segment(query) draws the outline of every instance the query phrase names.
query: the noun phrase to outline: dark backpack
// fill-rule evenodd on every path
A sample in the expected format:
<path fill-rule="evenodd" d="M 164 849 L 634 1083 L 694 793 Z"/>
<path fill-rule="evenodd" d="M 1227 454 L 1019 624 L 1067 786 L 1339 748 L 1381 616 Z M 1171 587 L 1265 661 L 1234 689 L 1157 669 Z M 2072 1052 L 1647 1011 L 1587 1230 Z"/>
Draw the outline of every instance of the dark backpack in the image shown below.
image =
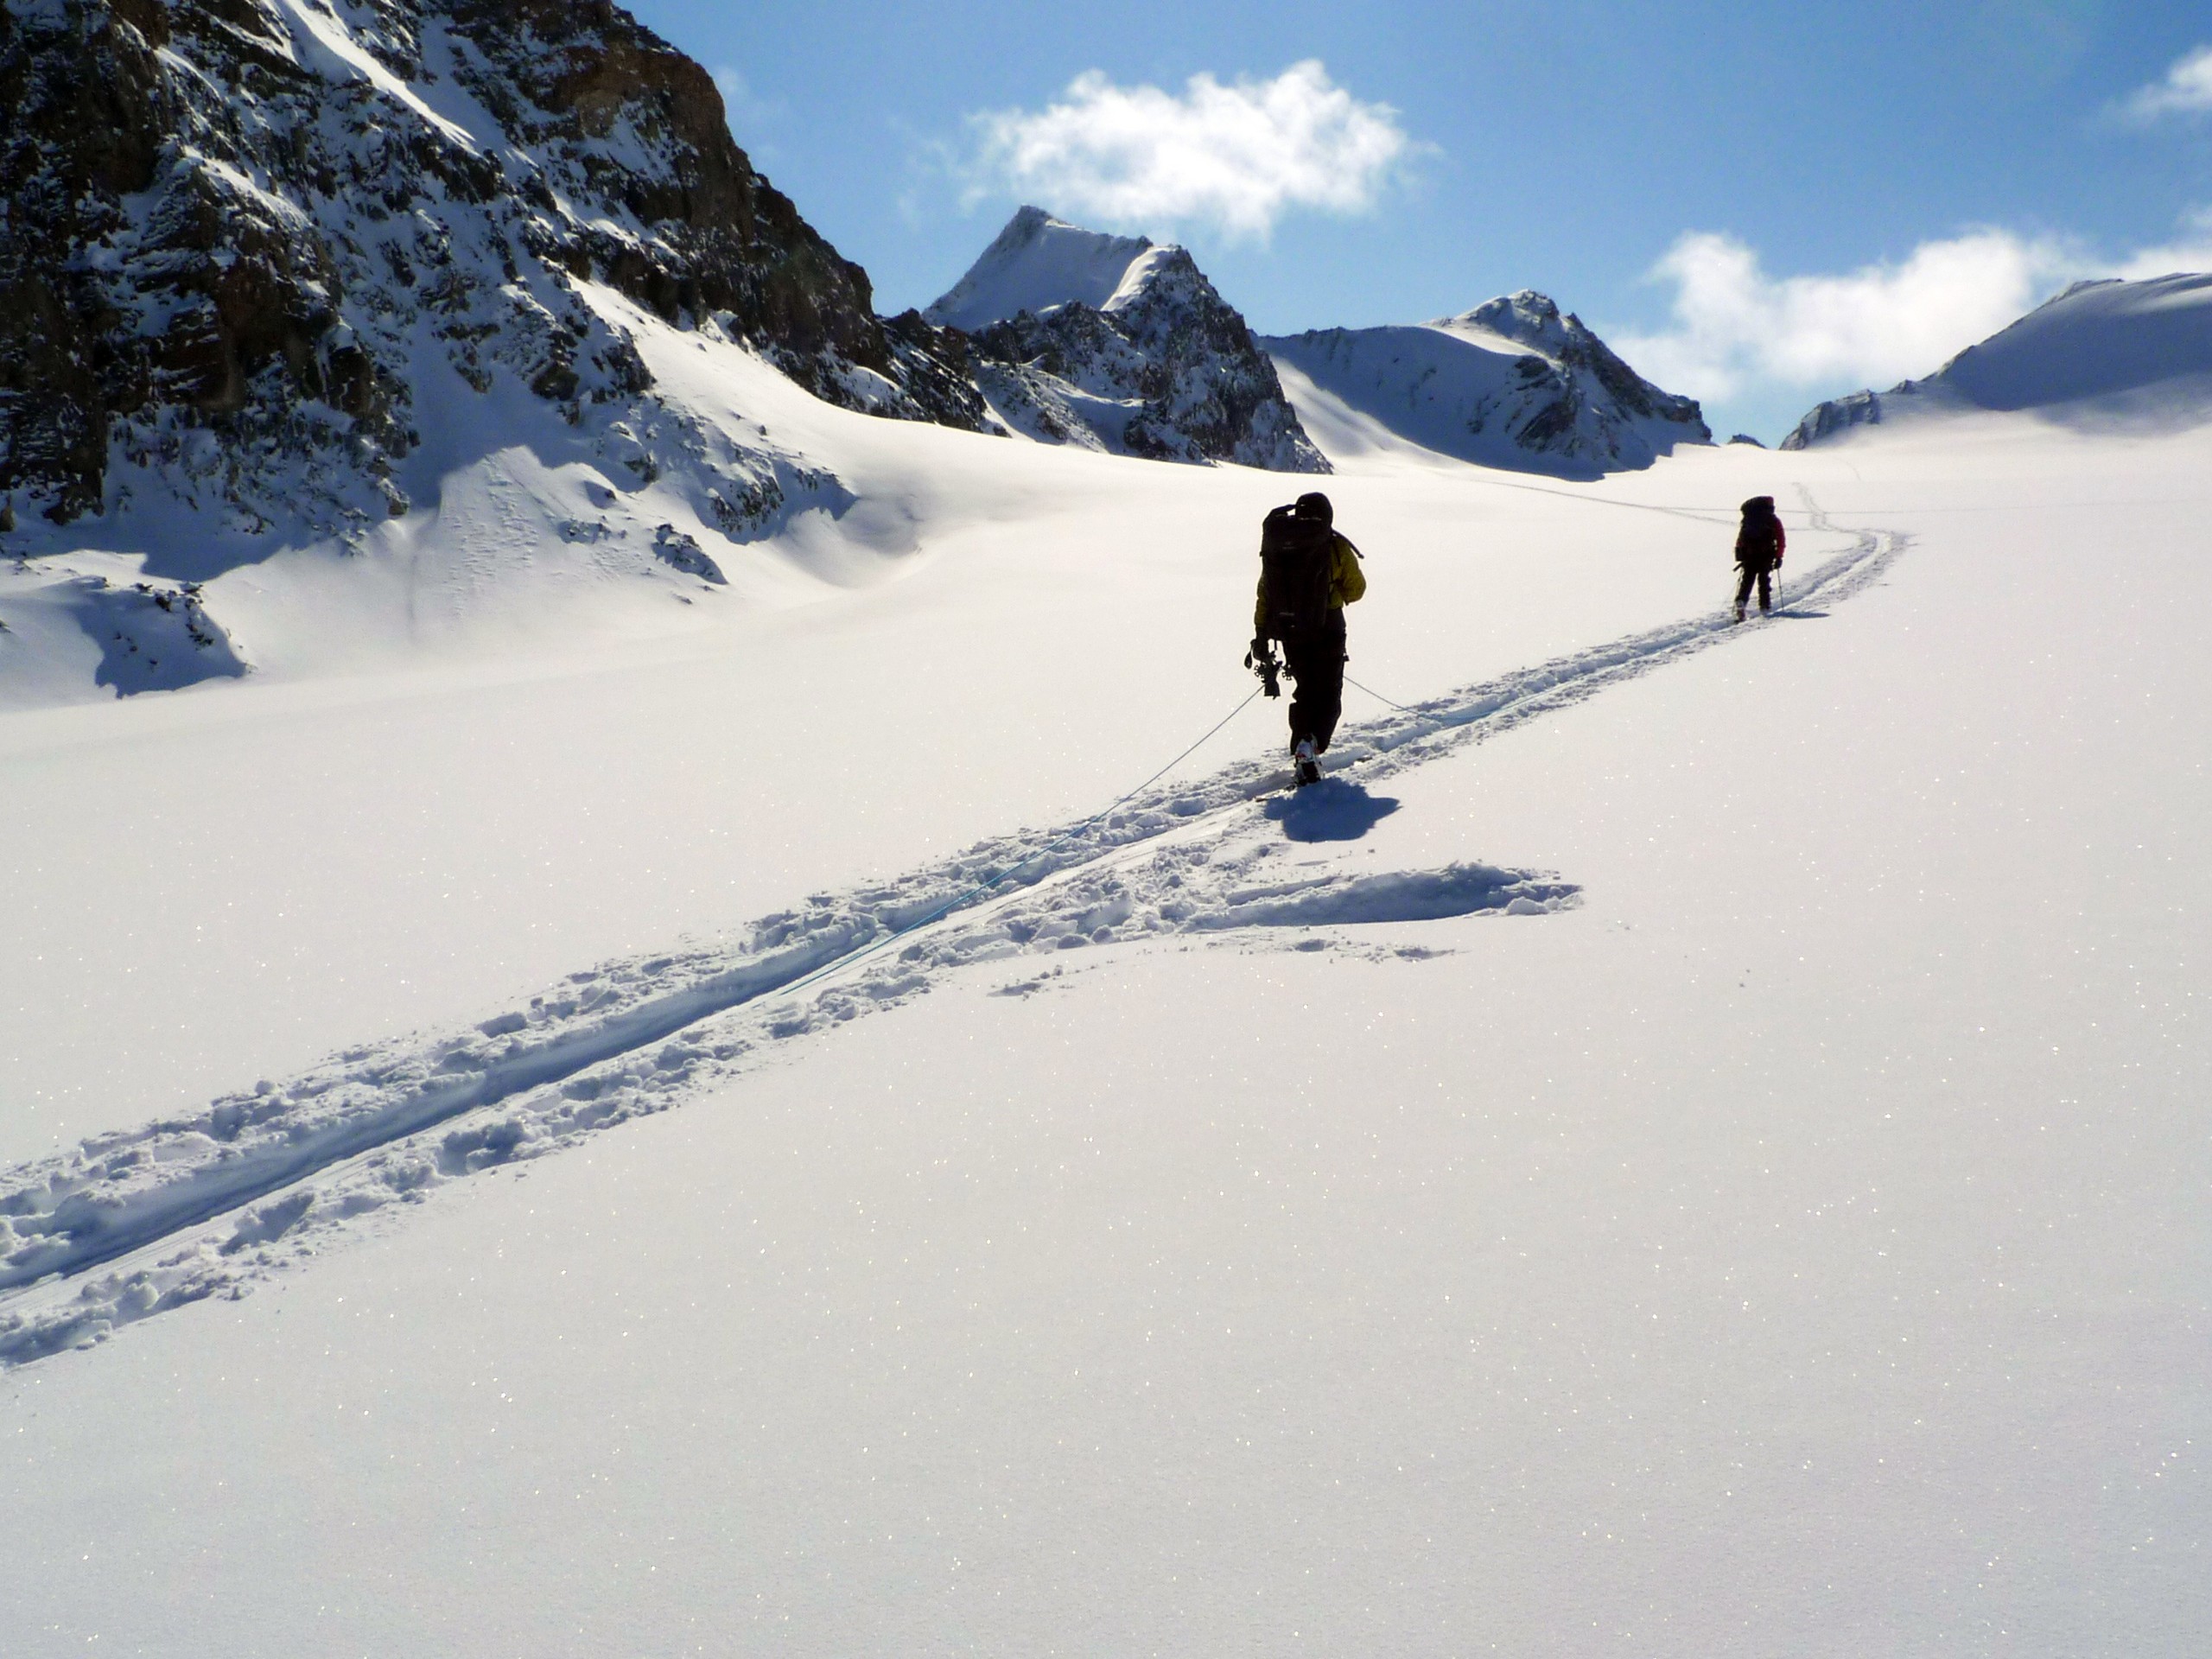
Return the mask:
<path fill-rule="evenodd" d="M 1298 517 L 1293 505 L 1273 509 L 1263 520 L 1261 553 L 1268 610 L 1268 637 L 1285 640 L 1311 632 L 1325 624 L 1331 607 L 1334 537 L 1330 525 L 1318 519 Z"/>
<path fill-rule="evenodd" d="M 1735 563 L 1753 571 L 1771 569 L 1776 560 L 1776 531 L 1779 524 L 1771 497 L 1755 497 L 1743 503 L 1743 517 L 1735 547 Z"/>

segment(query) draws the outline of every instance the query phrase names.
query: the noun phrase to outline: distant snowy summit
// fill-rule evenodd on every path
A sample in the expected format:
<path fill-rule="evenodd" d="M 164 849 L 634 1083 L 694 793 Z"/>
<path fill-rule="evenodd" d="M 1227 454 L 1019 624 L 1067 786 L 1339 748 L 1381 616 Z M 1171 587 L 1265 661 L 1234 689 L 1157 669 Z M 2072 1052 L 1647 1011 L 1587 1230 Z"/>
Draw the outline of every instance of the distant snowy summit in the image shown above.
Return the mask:
<path fill-rule="evenodd" d="M 1261 341 L 1287 378 L 1307 425 L 1325 430 L 1325 446 L 1367 447 L 1396 437 L 1448 456 L 1487 466 L 1586 478 L 1647 467 L 1681 443 L 1709 444 L 1712 436 L 1695 400 L 1666 392 L 1639 376 L 1583 323 L 1542 295 L 1525 289 L 1455 316 L 1419 325 L 1316 330 Z"/>
<path fill-rule="evenodd" d="M 1141 258 L 1156 249 L 1147 238 L 1115 236 L 1089 231 L 1059 219 L 1037 207 L 1020 207 L 959 282 L 922 313 L 931 322 L 975 333 L 1027 311 L 1036 315 L 1070 302 L 1103 310 L 1113 300 Z"/>
<path fill-rule="evenodd" d="M 1031 439 L 1160 460 L 1232 463 L 1283 472 L 1325 473 L 1330 464 L 1306 434 L 1270 361 L 1240 314 L 1223 299 L 1183 247 L 1085 230 L 1024 206 L 957 283 L 922 314 L 927 322 L 968 334 L 976 379 L 995 416 Z"/>
<path fill-rule="evenodd" d="M 2116 417 L 2191 423 L 2212 418 L 2212 275 L 2178 274 L 2137 283 L 2113 279 L 2079 283 L 1989 339 L 1968 347 L 1929 377 L 1901 383 L 1885 393 L 1866 390 L 1821 404 L 1807 414 L 1781 447 L 1802 450 L 1867 425 L 1959 412 L 2044 410 L 2068 418 Z"/>

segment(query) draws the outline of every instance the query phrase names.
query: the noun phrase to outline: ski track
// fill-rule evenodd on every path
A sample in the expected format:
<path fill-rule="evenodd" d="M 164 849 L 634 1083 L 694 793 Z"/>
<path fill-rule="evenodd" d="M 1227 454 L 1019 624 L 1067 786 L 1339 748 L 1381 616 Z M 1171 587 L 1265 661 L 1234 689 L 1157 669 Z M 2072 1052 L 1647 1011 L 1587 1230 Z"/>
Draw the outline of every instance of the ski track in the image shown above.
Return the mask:
<path fill-rule="evenodd" d="M 1278 795 L 1289 775 L 1268 763 L 1242 762 L 1193 783 L 1158 785 L 1074 827 L 1000 836 L 895 881 L 815 898 L 756 922 L 744 944 L 621 961 L 575 974 L 542 996 L 475 1025 L 346 1051 L 306 1073 L 0 1171 L 0 1367 L 92 1344 L 138 1319 L 212 1295 L 245 1295 L 256 1281 L 336 1242 L 336 1235 L 461 1177 L 544 1154 L 743 1073 L 796 1037 L 909 1001 L 957 969 L 1116 941 L 1553 911 L 1578 902 L 1578 888 L 1554 877 L 1467 862 L 1434 870 L 1357 874 L 1298 860 L 1300 843 L 1356 838 L 1378 815 L 1373 798 L 1340 777 L 1352 766 L 1369 780 L 1417 766 L 1745 632 L 1720 611 L 1599 645 L 1351 727 L 1327 760 L 1332 777 L 1299 795 Z M 1875 582 L 1910 542 L 1898 532 L 1847 531 L 1855 544 L 1782 589 L 1777 607 L 1847 598 Z M 1816 530 L 1834 530 L 1806 494 Z"/>

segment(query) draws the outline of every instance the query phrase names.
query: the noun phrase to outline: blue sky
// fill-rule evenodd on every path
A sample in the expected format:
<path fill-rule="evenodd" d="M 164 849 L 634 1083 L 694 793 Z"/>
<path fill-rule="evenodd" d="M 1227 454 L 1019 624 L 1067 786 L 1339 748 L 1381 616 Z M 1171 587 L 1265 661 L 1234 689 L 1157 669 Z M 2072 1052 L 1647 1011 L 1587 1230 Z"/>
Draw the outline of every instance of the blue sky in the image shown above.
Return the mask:
<path fill-rule="evenodd" d="M 1816 398 L 1925 371 L 2076 276 L 2212 265 L 2212 61 L 2189 65 L 2212 40 L 2212 7 L 2092 0 L 1627 4 L 1156 3 L 1078 9 L 969 1 L 921 6 L 648 0 L 637 14 L 724 79 L 733 129 L 764 172 L 874 282 L 880 309 L 925 303 L 955 280 L 1020 200 L 1084 223 L 1180 240 L 1262 332 L 1427 319 L 1531 286 L 1577 311 L 1662 385 L 1704 397 L 1715 428 L 1775 438 Z M 1246 126 L 1287 120 L 1284 171 L 1247 189 L 1232 175 L 1255 155 Z"/>

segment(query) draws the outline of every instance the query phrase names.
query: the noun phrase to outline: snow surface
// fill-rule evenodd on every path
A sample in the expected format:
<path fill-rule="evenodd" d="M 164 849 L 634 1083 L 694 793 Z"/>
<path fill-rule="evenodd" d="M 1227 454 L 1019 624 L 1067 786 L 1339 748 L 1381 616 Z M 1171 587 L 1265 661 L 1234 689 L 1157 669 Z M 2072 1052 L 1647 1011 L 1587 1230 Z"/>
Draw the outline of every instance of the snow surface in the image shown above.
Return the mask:
<path fill-rule="evenodd" d="M 1 1157 L 50 1152 L 238 1086 L 235 1039 L 254 1031 L 255 1078 L 300 1070 L 369 1035 L 500 1008 L 601 957 L 653 955 L 689 932 L 717 938 L 811 892 L 848 889 L 1028 823 L 1061 823 L 1110 799 L 1158 764 L 1162 739 L 1243 696 L 1256 523 L 1297 481 L 1240 470 L 1209 475 L 858 416 L 820 404 L 747 353 L 625 312 L 665 398 L 819 459 L 855 486 L 851 506 L 798 513 L 784 533 L 724 555 L 728 582 L 640 582 L 562 527 L 603 518 L 639 537 L 663 515 L 696 524 L 665 483 L 617 493 L 591 467 L 550 468 L 521 448 L 447 477 L 435 519 L 402 522 L 354 556 L 310 549 L 223 574 L 203 594 L 255 670 L 237 696 L 186 694 L 0 718 L 0 752 L 24 785 L 0 790 L 0 867 L 20 895 L 10 932 L 38 982 L 0 1001 Z M 1768 470 L 1681 486 L 1713 512 L 1681 518 L 1602 505 L 1560 541 L 1553 487 L 1398 457 L 1329 483 L 1341 516 L 1376 564 L 1352 648 L 1393 662 L 1401 700 L 1497 676 L 1698 610 L 1711 591 L 1713 525 Z M 1552 605 L 1563 544 L 1592 576 L 1575 607 Z M 0 571 L 0 622 L 22 613 L 16 583 L 48 579 Z M 1268 722 L 1246 721 L 1244 753 L 1266 747 Z M 118 1048 L 114 1029 L 156 1032 L 159 1040 Z M 1086 718 L 1039 720 L 1040 696 Z M 94 694 L 88 647 L 73 696 Z"/>
<path fill-rule="evenodd" d="M 1059 219 L 1036 207 L 1022 207 L 954 287 L 924 310 L 929 321 L 974 332 L 1026 311 L 1039 315 L 1057 306 L 1077 301 L 1101 311 L 1136 285 L 1163 250 L 1144 237 L 1123 237 L 1090 231 Z"/>
<path fill-rule="evenodd" d="M 1294 481 L 1019 444 L 830 410 L 733 346 L 626 321 L 667 397 L 830 469 L 851 496 L 662 586 L 592 571 L 597 474 L 510 453 L 454 480 L 448 523 L 225 573 L 200 597 L 255 671 L 168 692 L 0 715 L 0 867 L 10 899 L 0 1018 L 0 1199 L 17 1265 L 84 1270 L 0 1292 L 9 1653 L 156 1653 L 1287 1649 L 1616 1655 L 2185 1654 L 2212 1618 L 2206 1001 L 2212 702 L 2195 619 L 2212 603 L 2207 435 L 2089 435 L 1989 414 L 1802 454 L 1706 448 L 1590 486 L 1495 474 L 1376 440 L 1327 483 L 1373 585 L 1351 617 L 1351 718 L 1322 786 L 1281 793 L 1280 706 L 1242 706 L 1255 520 Z M 1722 621 L 1736 501 L 1778 497 L 1793 532 L 1781 617 Z M 1 620 L 53 603 L 0 585 Z"/>

